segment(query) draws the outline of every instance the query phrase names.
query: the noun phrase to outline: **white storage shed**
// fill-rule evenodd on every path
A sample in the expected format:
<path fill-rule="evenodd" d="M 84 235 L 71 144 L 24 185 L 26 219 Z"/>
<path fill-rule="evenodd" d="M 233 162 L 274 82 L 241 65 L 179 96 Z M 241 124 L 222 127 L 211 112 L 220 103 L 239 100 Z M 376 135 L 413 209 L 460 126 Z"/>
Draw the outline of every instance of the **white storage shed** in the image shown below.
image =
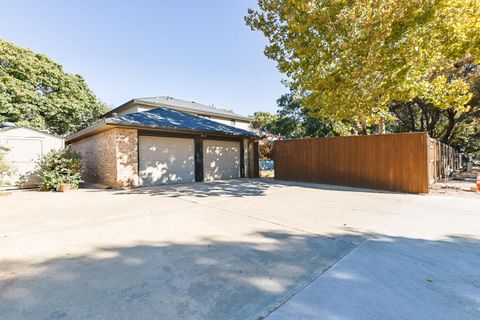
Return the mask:
<path fill-rule="evenodd" d="M 0 145 L 9 149 L 6 156 L 6 162 L 12 167 L 14 172 L 10 179 L 9 184 L 21 187 L 32 187 L 39 184 L 39 179 L 37 171 L 37 166 L 41 157 L 50 151 L 64 148 L 64 139 L 55 136 L 41 131 L 25 127 L 17 127 L 11 124 L 0 124 Z"/>

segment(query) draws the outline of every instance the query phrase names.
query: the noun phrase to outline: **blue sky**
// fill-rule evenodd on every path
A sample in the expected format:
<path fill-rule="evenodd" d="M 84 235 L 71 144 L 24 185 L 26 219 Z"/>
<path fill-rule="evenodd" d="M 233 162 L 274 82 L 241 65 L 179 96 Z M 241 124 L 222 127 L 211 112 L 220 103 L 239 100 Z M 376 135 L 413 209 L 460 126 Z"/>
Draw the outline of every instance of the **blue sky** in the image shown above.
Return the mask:
<path fill-rule="evenodd" d="M 232 109 L 239 113 L 247 115 L 257 111 L 276 111 L 276 99 L 288 91 L 281 83 L 282 76 L 277 70 L 273 61 L 268 59 L 262 54 L 266 41 L 261 33 L 251 31 L 245 24 L 243 18 L 249 7 L 256 7 L 256 0 L 203 0 L 113 1 L 109 0 L 45 1 L 6 1 L 1 2 L 0 25 L 0 38 L 44 54 L 63 65 L 67 72 L 81 74 L 98 97 L 109 105 L 116 106 L 132 98 L 166 95 Z"/>

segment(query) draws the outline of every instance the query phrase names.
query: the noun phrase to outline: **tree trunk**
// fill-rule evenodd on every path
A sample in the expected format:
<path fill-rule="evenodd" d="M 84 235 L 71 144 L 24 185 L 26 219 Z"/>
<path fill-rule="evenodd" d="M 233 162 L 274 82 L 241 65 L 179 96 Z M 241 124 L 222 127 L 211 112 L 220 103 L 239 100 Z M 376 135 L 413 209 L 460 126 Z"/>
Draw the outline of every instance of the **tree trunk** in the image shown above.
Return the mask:
<path fill-rule="evenodd" d="M 455 118 L 456 112 L 452 110 L 447 110 L 447 114 L 448 124 L 444 134 L 442 138 L 442 142 L 449 144 L 453 130 L 454 129 L 456 124 L 456 120 Z"/>
<path fill-rule="evenodd" d="M 363 135 L 368 135 L 367 129 L 367 125 L 365 119 L 362 118 L 364 117 L 360 117 L 360 121 L 361 127 L 360 134 Z"/>
<path fill-rule="evenodd" d="M 384 117 L 381 117 L 378 124 L 379 130 L 379 134 L 385 134 L 386 132 L 385 125 L 385 121 Z"/>

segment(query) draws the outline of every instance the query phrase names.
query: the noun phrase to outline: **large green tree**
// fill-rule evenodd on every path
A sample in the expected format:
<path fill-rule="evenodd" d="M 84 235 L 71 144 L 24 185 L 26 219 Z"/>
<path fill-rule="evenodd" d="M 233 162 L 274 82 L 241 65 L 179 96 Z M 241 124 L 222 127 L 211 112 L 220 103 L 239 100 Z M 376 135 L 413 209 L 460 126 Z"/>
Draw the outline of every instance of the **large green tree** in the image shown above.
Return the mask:
<path fill-rule="evenodd" d="M 408 101 L 417 97 L 433 102 L 440 108 L 454 108 L 461 111 L 469 100 L 468 84 L 460 79 L 448 82 L 445 77 L 439 76 L 430 81 L 429 76 L 450 66 L 468 52 L 476 56 L 480 48 L 480 2 L 475 0 L 299 0 L 259 0 L 259 10 L 250 10 L 245 20 L 252 29 L 262 31 L 270 43 L 265 50 L 266 56 L 276 61 L 280 71 L 286 74 L 291 87 L 305 95 L 304 104 L 313 114 L 338 120 L 354 120 L 359 123 L 362 132 L 367 134 L 367 126 L 376 123 L 383 124 L 383 120 L 389 116 L 388 107 L 392 101 Z"/>
<path fill-rule="evenodd" d="M 454 66 L 441 72 L 448 82 L 455 81 L 460 79 L 468 84 L 470 88 L 469 91 L 471 98 L 465 107 L 461 109 L 453 108 L 440 108 L 434 103 L 421 98 L 415 98 L 409 101 L 396 101 L 391 104 L 390 109 L 391 113 L 395 116 L 395 120 L 391 122 L 389 126 L 391 131 L 398 132 L 428 131 L 430 137 L 435 138 L 460 150 L 467 153 L 472 154 L 480 153 L 480 65 L 476 64 L 473 57 L 469 56 L 456 62 Z"/>
<path fill-rule="evenodd" d="M 80 75 L 73 75 L 64 71 L 62 66 L 42 54 L 38 54 L 0 39 L 0 121 L 8 121 L 40 129 L 44 129 L 58 135 L 64 135 L 75 132 L 97 120 L 107 110 L 106 106 L 97 99 Z"/>
<path fill-rule="evenodd" d="M 257 112 L 253 114 L 252 128 L 272 134 L 288 138 L 313 137 L 320 137 L 350 134 L 351 126 L 348 122 L 343 122 L 314 117 L 302 104 L 302 98 L 293 92 L 282 95 L 277 101 L 278 111 L 274 114 L 267 112 Z"/>

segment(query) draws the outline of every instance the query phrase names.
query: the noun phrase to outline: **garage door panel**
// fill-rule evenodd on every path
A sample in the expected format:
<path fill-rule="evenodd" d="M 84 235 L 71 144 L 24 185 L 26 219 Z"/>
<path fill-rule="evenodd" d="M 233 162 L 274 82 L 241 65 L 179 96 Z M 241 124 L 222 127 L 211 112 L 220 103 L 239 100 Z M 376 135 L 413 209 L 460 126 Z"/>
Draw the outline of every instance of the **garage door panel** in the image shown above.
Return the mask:
<path fill-rule="evenodd" d="M 204 176 L 206 180 L 235 179 L 240 177 L 240 143 L 235 141 L 204 140 L 203 145 Z"/>
<path fill-rule="evenodd" d="M 186 183 L 195 181 L 194 158 L 194 139 L 146 136 L 139 136 L 139 185 L 144 186 L 177 183 Z"/>

